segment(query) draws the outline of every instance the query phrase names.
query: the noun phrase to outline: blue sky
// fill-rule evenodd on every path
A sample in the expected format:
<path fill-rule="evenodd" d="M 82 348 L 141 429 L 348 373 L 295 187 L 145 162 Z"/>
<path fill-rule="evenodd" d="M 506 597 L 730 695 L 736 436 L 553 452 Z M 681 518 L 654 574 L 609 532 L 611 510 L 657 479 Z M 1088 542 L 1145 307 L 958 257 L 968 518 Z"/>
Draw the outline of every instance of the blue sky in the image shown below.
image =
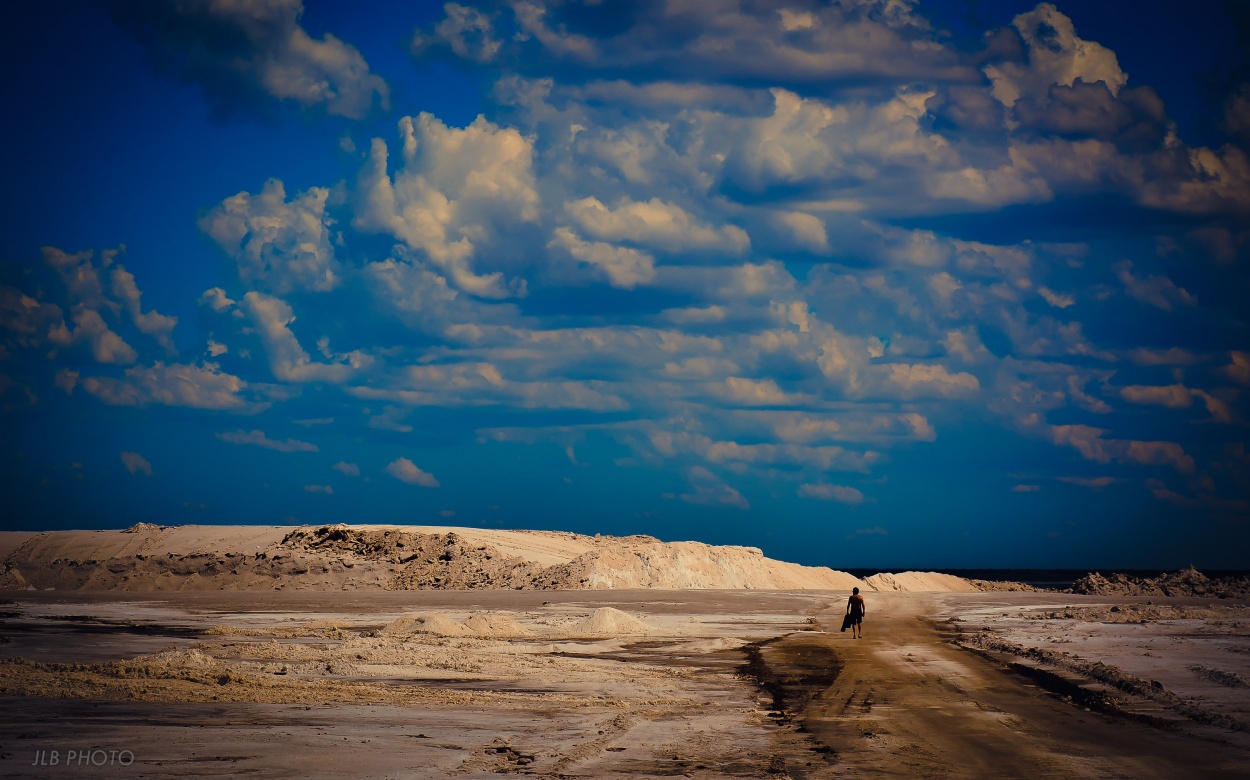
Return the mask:
<path fill-rule="evenodd" d="M 0 408 L 5 528 L 120 528 L 130 524 L 383 522 L 558 529 L 761 546 L 771 557 L 836 566 L 1244 567 L 1250 538 L 1250 456 L 1247 451 L 1250 164 L 1250 13 L 1224 3 L 701 2 L 300 3 L 300 1 L 6 4 L 3 14 L 5 184 L 0 242 Z"/>

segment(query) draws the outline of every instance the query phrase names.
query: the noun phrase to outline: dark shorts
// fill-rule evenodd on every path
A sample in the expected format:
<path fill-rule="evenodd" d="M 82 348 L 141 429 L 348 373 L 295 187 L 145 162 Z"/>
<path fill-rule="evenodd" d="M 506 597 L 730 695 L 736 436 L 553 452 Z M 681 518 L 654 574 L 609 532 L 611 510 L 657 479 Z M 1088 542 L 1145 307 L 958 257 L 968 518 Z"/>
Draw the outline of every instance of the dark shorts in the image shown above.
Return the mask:
<path fill-rule="evenodd" d="M 851 611 L 848 616 L 848 620 L 850 624 L 858 625 L 862 624 L 863 617 L 863 613 L 858 611 Z"/>

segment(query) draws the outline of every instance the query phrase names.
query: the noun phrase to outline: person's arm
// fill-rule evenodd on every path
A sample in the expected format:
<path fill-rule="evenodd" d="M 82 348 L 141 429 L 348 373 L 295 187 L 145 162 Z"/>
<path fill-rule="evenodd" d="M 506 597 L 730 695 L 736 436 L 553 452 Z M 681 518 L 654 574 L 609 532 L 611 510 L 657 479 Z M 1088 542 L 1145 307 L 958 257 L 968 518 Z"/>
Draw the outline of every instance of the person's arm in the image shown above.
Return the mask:
<path fill-rule="evenodd" d="M 850 614 L 851 609 L 853 602 L 853 597 L 849 597 L 848 601 L 845 614 Z"/>

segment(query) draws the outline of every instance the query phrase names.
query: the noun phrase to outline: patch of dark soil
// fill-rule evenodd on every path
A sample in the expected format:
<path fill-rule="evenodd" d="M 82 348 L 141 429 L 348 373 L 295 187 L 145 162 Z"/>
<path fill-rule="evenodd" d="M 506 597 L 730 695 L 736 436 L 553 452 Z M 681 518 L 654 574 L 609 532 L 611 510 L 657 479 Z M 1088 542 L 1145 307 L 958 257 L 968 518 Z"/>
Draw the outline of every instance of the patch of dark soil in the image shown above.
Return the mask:
<path fill-rule="evenodd" d="M 203 629 L 183 626 L 173 626 L 150 623 L 138 623 L 101 618 L 87 615 L 70 615 L 60 616 L 35 616 L 43 621 L 70 623 L 64 628 L 73 633 L 80 634 L 127 634 L 145 636 L 162 636 L 186 638 L 194 638 L 203 635 Z M 46 630 L 37 624 L 6 624 L 5 629 L 13 633 L 40 632 Z"/>
<path fill-rule="evenodd" d="M 769 696 L 772 710 L 768 717 L 778 723 L 793 723 L 799 732 L 805 732 L 812 751 L 831 761 L 836 758 L 836 750 L 812 737 L 805 725 L 805 712 L 812 701 L 820 698 L 835 682 L 844 665 L 833 649 L 820 643 L 817 639 L 798 634 L 746 645 L 743 649 L 747 660 L 736 669 L 739 676 L 751 680 Z"/>

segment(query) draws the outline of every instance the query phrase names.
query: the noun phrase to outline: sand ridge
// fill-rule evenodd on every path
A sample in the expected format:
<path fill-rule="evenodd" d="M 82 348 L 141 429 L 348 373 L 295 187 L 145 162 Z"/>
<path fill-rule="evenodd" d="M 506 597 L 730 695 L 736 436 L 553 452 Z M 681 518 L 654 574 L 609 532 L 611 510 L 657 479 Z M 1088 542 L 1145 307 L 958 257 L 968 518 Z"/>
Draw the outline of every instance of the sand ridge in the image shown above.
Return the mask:
<path fill-rule="evenodd" d="M 357 525 L 289 526 L 165 526 L 143 523 L 124 530 L 47 532 L 1 539 L 10 549 L 0 567 L 0 590 L 92 590 L 96 591 L 529 589 L 560 590 L 639 589 L 762 589 L 801 590 L 976 591 L 979 586 L 955 576 L 926 573 L 882 574 L 863 580 L 831 568 L 806 566 L 767 558 L 758 548 L 661 541 L 649 536 L 609 537 L 545 531 L 483 529 L 441 526 Z"/>

